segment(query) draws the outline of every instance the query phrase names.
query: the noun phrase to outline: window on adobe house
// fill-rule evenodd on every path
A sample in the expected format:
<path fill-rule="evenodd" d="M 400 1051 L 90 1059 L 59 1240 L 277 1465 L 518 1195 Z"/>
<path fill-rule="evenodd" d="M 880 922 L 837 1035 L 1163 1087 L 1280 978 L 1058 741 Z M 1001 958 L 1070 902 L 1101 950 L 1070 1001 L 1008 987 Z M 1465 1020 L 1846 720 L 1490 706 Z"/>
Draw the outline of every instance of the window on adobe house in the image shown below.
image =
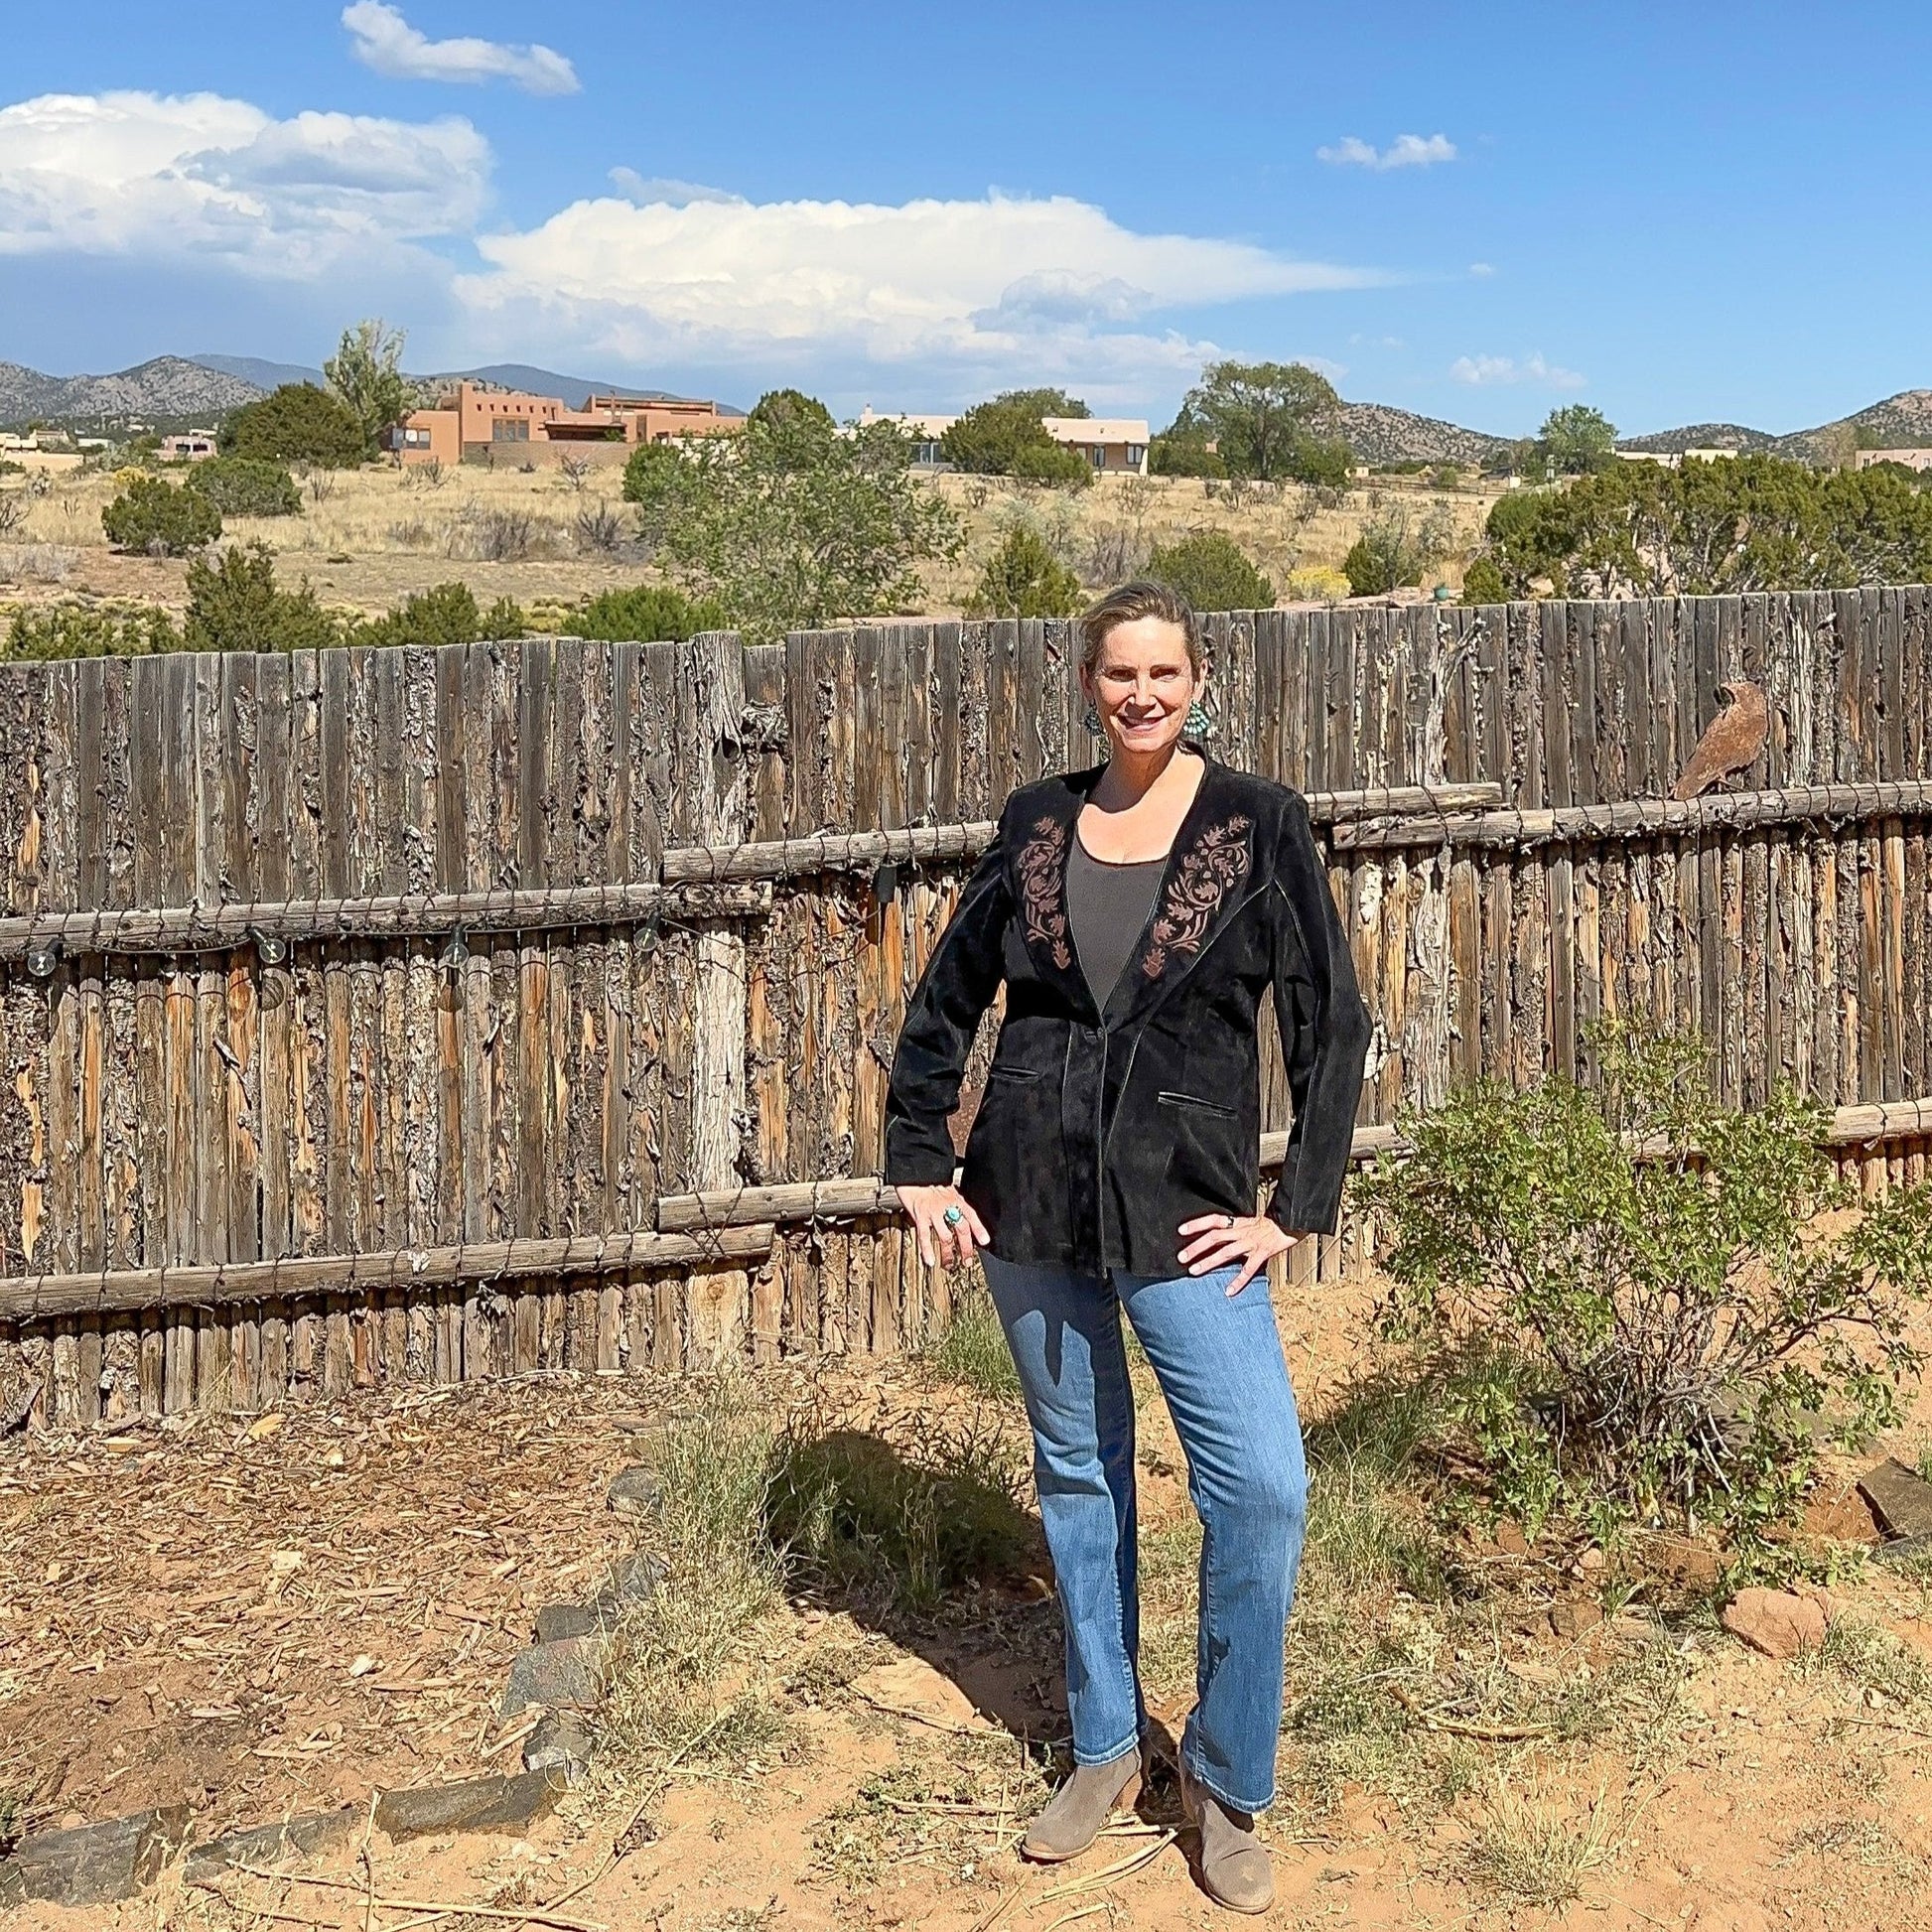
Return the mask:
<path fill-rule="evenodd" d="M 530 421 L 526 418 L 492 418 L 491 437 L 492 442 L 527 442 L 530 437 Z"/>
<path fill-rule="evenodd" d="M 1104 446 L 1094 446 L 1091 450 L 1092 467 L 1097 470 L 1104 470 L 1106 466 L 1106 452 Z"/>

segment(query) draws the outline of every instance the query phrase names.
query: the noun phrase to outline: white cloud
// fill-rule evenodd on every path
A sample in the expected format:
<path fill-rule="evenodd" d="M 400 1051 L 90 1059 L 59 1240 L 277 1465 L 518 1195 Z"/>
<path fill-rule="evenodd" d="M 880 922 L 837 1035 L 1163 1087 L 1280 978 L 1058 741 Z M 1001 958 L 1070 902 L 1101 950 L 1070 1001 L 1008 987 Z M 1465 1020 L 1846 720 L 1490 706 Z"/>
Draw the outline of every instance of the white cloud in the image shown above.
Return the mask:
<path fill-rule="evenodd" d="M 1485 279 L 1493 276 L 1495 272 L 1493 265 L 1485 261 L 1477 261 L 1469 264 L 1466 272 L 1471 278 Z"/>
<path fill-rule="evenodd" d="M 947 371 L 954 381 L 992 371 L 1044 379 L 1068 370 L 1102 393 L 1107 382 L 1190 376 L 1212 345 L 1145 326 L 1159 311 L 1369 284 L 1386 278 L 1360 270 L 1291 259 L 1242 241 L 1134 233 L 1097 207 L 1068 198 L 1027 199 L 990 194 L 985 199 L 878 205 L 809 201 L 758 205 L 734 199 L 639 205 L 609 198 L 576 202 L 532 230 L 479 237 L 488 272 L 457 279 L 457 296 L 511 341 L 525 331 L 641 364 L 670 358 L 773 367 L 881 363 Z"/>
<path fill-rule="evenodd" d="M 702 202 L 731 204 L 742 203 L 744 198 L 728 191 L 671 177 L 645 177 L 627 166 L 618 166 L 608 170 L 608 178 L 628 200 L 640 205 L 662 205 L 679 207 Z"/>
<path fill-rule="evenodd" d="M 1388 148 L 1379 150 L 1357 136 L 1347 136 L 1334 145 L 1317 148 L 1315 158 L 1330 165 L 1363 167 L 1373 171 L 1387 171 L 1409 167 L 1425 167 L 1452 161 L 1457 157 L 1456 147 L 1444 134 L 1437 133 L 1427 137 L 1406 133 L 1399 136 Z"/>
<path fill-rule="evenodd" d="M 63 253 L 150 258 L 222 257 L 253 273 L 299 277 L 385 245 L 466 230 L 481 216 L 491 159 L 486 142 L 467 120 L 451 118 L 422 123 L 310 111 L 279 122 L 249 103 L 208 93 L 175 96 L 121 90 L 99 95 L 45 95 L 0 108 L 0 256 Z"/>
<path fill-rule="evenodd" d="M 581 86 L 570 60 L 543 45 L 516 46 L 471 37 L 432 41 L 408 23 L 400 9 L 381 0 L 353 0 L 340 18 L 352 37 L 354 57 L 378 73 L 392 78 L 475 84 L 499 77 L 531 93 L 549 95 L 575 93 Z"/>
<path fill-rule="evenodd" d="M 1476 386 L 1531 384 L 1558 389 L 1574 389 L 1587 386 L 1587 378 L 1580 373 L 1549 362 L 1539 352 L 1522 358 L 1494 355 L 1460 356 L 1450 365 L 1449 374 L 1454 380 Z"/>

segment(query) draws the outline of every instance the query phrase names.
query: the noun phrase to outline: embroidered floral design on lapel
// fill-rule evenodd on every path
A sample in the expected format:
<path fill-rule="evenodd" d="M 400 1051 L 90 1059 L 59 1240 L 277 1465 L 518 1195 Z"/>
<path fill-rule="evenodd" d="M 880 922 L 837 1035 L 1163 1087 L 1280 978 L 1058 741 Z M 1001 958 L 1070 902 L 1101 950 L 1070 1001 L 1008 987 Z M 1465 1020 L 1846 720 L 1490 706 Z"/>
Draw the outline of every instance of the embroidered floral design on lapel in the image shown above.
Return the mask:
<path fill-rule="evenodd" d="M 1035 820 L 1034 835 L 1021 850 L 1018 861 L 1027 935 L 1046 948 L 1055 965 L 1065 971 L 1073 960 L 1067 940 L 1067 922 L 1062 899 L 1062 863 L 1067 828 L 1048 815 Z"/>
<path fill-rule="evenodd" d="M 1171 954 L 1191 954 L 1199 949 L 1207 928 L 1228 893 L 1240 884 L 1252 863 L 1245 837 L 1253 821 L 1240 813 L 1205 829 L 1194 847 L 1184 856 L 1167 892 L 1161 911 L 1152 928 L 1142 970 L 1149 979 L 1158 978 L 1168 967 Z"/>

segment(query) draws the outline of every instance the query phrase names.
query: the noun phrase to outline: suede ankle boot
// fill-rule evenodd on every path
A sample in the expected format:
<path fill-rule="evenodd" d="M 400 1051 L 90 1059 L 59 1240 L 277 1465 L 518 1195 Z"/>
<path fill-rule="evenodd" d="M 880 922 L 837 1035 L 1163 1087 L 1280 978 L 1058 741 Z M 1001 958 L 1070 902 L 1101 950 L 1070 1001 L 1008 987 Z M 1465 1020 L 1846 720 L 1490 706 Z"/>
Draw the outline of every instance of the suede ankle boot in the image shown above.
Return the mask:
<path fill-rule="evenodd" d="M 1217 1904 L 1243 1913 L 1265 1912 L 1275 1898 L 1271 1857 L 1255 1832 L 1255 1815 L 1227 1808 L 1190 1778 L 1183 1763 L 1178 1772 L 1183 1815 L 1199 1833 L 1199 1869 L 1202 1886 Z"/>
<path fill-rule="evenodd" d="M 1142 1782 L 1141 1754 L 1138 1746 L 1107 1764 L 1096 1766 L 1077 1766 L 1029 1829 L 1020 1848 L 1024 1857 L 1036 1862 L 1055 1863 L 1072 1858 L 1089 1848 L 1117 1812 L 1131 1810 L 1139 1796 Z"/>

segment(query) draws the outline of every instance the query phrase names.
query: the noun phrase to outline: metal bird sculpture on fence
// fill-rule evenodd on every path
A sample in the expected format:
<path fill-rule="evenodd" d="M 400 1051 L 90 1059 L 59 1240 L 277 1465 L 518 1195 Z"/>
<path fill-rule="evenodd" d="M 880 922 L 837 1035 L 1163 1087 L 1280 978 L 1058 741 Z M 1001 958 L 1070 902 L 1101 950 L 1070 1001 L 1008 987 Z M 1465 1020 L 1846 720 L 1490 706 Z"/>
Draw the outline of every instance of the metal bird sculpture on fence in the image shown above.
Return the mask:
<path fill-rule="evenodd" d="M 1733 680 L 1719 687 L 1726 702 L 1703 734 L 1671 795 L 1678 800 L 1692 800 L 1726 779 L 1749 768 L 1762 751 L 1768 738 L 1769 715 L 1765 690 L 1749 681 Z"/>

